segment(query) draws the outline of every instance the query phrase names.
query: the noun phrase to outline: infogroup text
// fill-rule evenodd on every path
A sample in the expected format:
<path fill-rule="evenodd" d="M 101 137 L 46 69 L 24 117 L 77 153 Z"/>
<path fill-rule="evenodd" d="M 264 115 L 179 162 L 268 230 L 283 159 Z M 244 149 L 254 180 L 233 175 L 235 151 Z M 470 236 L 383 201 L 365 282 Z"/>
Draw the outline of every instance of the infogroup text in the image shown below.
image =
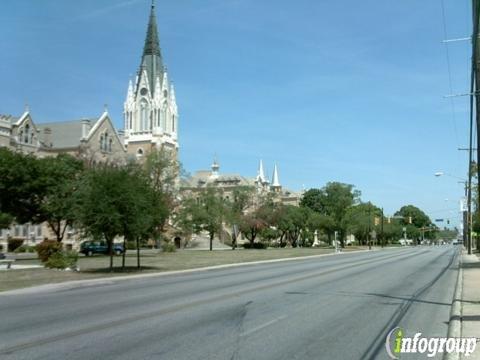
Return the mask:
<path fill-rule="evenodd" d="M 406 337 L 403 329 L 399 327 L 396 327 L 389 332 L 386 339 L 386 350 L 391 359 L 399 359 L 401 354 L 415 353 L 420 354 L 426 354 L 427 357 L 433 357 L 440 353 L 461 353 L 466 357 L 470 356 L 475 350 L 477 342 L 477 338 L 458 338 L 436 337 L 422 337 L 422 333 L 418 332 L 412 337 Z"/>

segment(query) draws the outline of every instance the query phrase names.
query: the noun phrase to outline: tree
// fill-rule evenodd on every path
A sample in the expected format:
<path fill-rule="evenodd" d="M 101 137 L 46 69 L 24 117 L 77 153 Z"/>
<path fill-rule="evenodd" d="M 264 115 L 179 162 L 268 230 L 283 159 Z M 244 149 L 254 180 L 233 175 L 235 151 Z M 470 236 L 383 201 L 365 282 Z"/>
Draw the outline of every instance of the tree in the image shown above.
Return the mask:
<path fill-rule="evenodd" d="M 431 221 L 429 217 L 420 209 L 412 205 L 403 206 L 399 211 L 398 210 L 395 214 L 396 217 L 403 217 L 400 221 L 402 225 L 407 227 L 407 237 L 414 239 L 419 239 L 423 233 L 426 238 L 434 239 L 436 235 L 435 226 Z M 428 229 L 435 229 L 432 231 L 425 231 Z"/>
<path fill-rule="evenodd" d="M 105 165 L 88 171 L 84 177 L 77 194 L 76 209 L 78 225 L 82 230 L 84 234 L 98 240 L 103 239 L 107 242 L 110 256 L 110 270 L 113 270 L 113 242 L 116 236 L 124 236 L 124 239 L 137 239 L 137 262 L 139 267 L 138 247 L 139 239 L 151 236 L 159 220 L 157 216 L 158 206 L 162 206 L 155 197 L 154 191 L 145 175 L 137 167 L 132 165 L 120 168 L 112 167 Z"/>
<path fill-rule="evenodd" d="M 41 203 L 46 190 L 46 186 L 39 162 L 33 155 L 25 155 L 11 151 L 5 148 L 0 148 L 0 217 L 2 221 L 2 227 L 8 227 L 13 220 L 19 223 L 24 223 L 28 222 L 39 223 L 45 221 L 44 214 L 41 210 Z"/>
<path fill-rule="evenodd" d="M 309 216 L 307 225 L 311 232 L 322 232 L 327 235 L 329 244 L 332 242 L 332 237 L 335 231 L 335 225 L 333 219 L 329 216 L 312 211 Z"/>
<path fill-rule="evenodd" d="M 344 218 L 344 224 L 346 228 L 350 233 L 354 234 L 356 239 L 358 239 L 360 243 L 367 244 L 367 240 L 371 240 L 371 232 L 375 229 L 374 218 L 379 216 L 381 219 L 382 213 L 381 209 L 369 202 L 367 203 L 361 203 L 357 205 L 348 208 Z"/>
<path fill-rule="evenodd" d="M 165 231 L 165 224 L 172 214 L 174 210 L 178 205 L 178 183 L 179 177 L 183 170 L 180 163 L 177 161 L 172 153 L 162 148 L 162 149 L 150 152 L 146 158 L 143 168 L 145 173 L 146 179 L 150 186 L 152 191 L 150 193 L 153 209 L 152 228 L 147 232 L 158 241 L 161 233 Z"/>
<path fill-rule="evenodd" d="M 326 215 L 331 217 L 335 225 L 335 229 L 339 231 L 340 236 L 341 246 L 345 247 L 346 225 L 344 218 L 348 208 L 358 203 L 360 199 L 360 191 L 354 189 L 354 185 L 345 184 L 337 182 L 329 182 L 326 186 L 321 189 L 311 189 L 307 191 L 301 201 L 301 206 L 306 207 L 321 214 Z"/>
<path fill-rule="evenodd" d="M 251 243 L 253 249 L 253 244 L 256 238 L 268 225 L 268 213 L 269 209 L 267 206 L 263 206 L 255 210 L 247 213 L 240 216 L 239 221 L 239 229 Z"/>
<path fill-rule="evenodd" d="M 280 237 L 280 246 L 282 247 L 286 246 L 288 240 L 292 247 L 297 247 L 300 236 L 302 231 L 306 230 L 308 219 L 308 209 L 290 205 L 283 205 L 278 207 L 274 214 L 272 224 L 278 230 Z"/>
<path fill-rule="evenodd" d="M 2 228 L 8 227 L 13 220 L 19 223 L 40 223 L 45 221 L 55 235 L 58 242 L 62 241 L 67 227 L 73 224 L 74 216 L 73 206 L 75 189 L 83 169 L 82 162 L 66 154 L 39 159 L 32 156 L 12 152 L 6 149 L 0 149 L 0 224 Z"/>
<path fill-rule="evenodd" d="M 227 211 L 227 207 L 220 191 L 212 187 L 208 187 L 208 188 L 200 192 L 197 197 L 191 197 L 184 200 L 183 204 L 178 216 L 178 225 L 186 232 L 198 233 L 205 231 L 209 233 L 210 251 L 213 251 L 213 238 L 221 232 Z"/>
<path fill-rule="evenodd" d="M 83 172 L 83 162 L 69 155 L 61 154 L 54 158 L 50 157 L 37 160 L 40 168 L 40 172 L 44 183 L 44 192 L 40 204 L 40 209 L 43 217 L 56 237 L 57 242 L 61 242 L 68 227 L 73 225 L 75 218 L 75 198 L 74 194 L 79 184 L 78 182 Z"/>

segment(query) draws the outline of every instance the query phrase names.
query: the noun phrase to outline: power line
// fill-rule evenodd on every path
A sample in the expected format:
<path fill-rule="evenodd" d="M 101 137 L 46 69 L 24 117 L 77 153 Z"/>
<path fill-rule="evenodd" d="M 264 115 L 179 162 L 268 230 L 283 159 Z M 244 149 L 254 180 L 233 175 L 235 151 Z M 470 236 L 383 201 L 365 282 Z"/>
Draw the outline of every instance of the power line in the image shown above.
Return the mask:
<path fill-rule="evenodd" d="M 448 42 L 444 42 L 445 46 L 446 58 L 447 64 L 448 78 L 450 94 L 453 94 L 453 84 L 451 70 L 451 66 L 450 55 L 449 51 Z M 459 144 L 459 140 L 456 119 L 456 112 L 455 105 L 453 97 L 451 97 L 450 102 L 452 113 L 452 118 L 457 148 Z M 443 35 L 445 40 L 448 39 L 446 20 L 446 16 L 444 0 L 441 0 L 442 19 L 443 27 Z"/>

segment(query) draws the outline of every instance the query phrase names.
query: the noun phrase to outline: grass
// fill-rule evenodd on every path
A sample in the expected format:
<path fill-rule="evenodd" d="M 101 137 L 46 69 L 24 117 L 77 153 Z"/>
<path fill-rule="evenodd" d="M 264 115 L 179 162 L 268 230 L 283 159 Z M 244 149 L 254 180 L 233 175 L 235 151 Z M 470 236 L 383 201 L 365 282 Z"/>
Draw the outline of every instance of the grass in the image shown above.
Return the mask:
<path fill-rule="evenodd" d="M 80 272 L 63 271 L 43 268 L 16 270 L 0 271 L 0 291 L 15 289 L 39 285 L 69 281 L 132 274 L 170 271 L 197 268 L 218 265 L 276 259 L 297 257 L 332 253 L 333 249 L 323 248 L 287 248 L 283 249 L 254 250 L 219 250 L 210 252 L 205 250 L 183 250 L 171 253 L 142 252 L 141 259 L 142 268 L 138 271 L 134 250 L 126 255 L 126 270 L 121 270 L 122 256 L 114 257 L 114 273 L 109 272 L 109 256 L 80 257 L 78 263 Z M 40 264 L 39 259 L 29 259 L 27 260 L 17 260 L 16 264 Z M 357 250 L 362 248 L 354 247 L 347 250 Z"/>

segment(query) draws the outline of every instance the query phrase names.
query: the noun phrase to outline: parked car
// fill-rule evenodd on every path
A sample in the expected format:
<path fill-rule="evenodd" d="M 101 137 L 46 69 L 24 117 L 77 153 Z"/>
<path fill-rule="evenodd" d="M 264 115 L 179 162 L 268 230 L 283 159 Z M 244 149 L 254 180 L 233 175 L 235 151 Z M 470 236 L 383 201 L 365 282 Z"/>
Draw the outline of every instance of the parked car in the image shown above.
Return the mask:
<path fill-rule="evenodd" d="M 95 254 L 101 254 L 108 255 L 108 244 L 104 241 L 84 241 L 80 246 L 80 252 L 87 256 L 91 256 Z M 123 254 L 124 250 L 123 244 L 113 243 L 113 252 L 115 255 L 119 255 Z"/>

